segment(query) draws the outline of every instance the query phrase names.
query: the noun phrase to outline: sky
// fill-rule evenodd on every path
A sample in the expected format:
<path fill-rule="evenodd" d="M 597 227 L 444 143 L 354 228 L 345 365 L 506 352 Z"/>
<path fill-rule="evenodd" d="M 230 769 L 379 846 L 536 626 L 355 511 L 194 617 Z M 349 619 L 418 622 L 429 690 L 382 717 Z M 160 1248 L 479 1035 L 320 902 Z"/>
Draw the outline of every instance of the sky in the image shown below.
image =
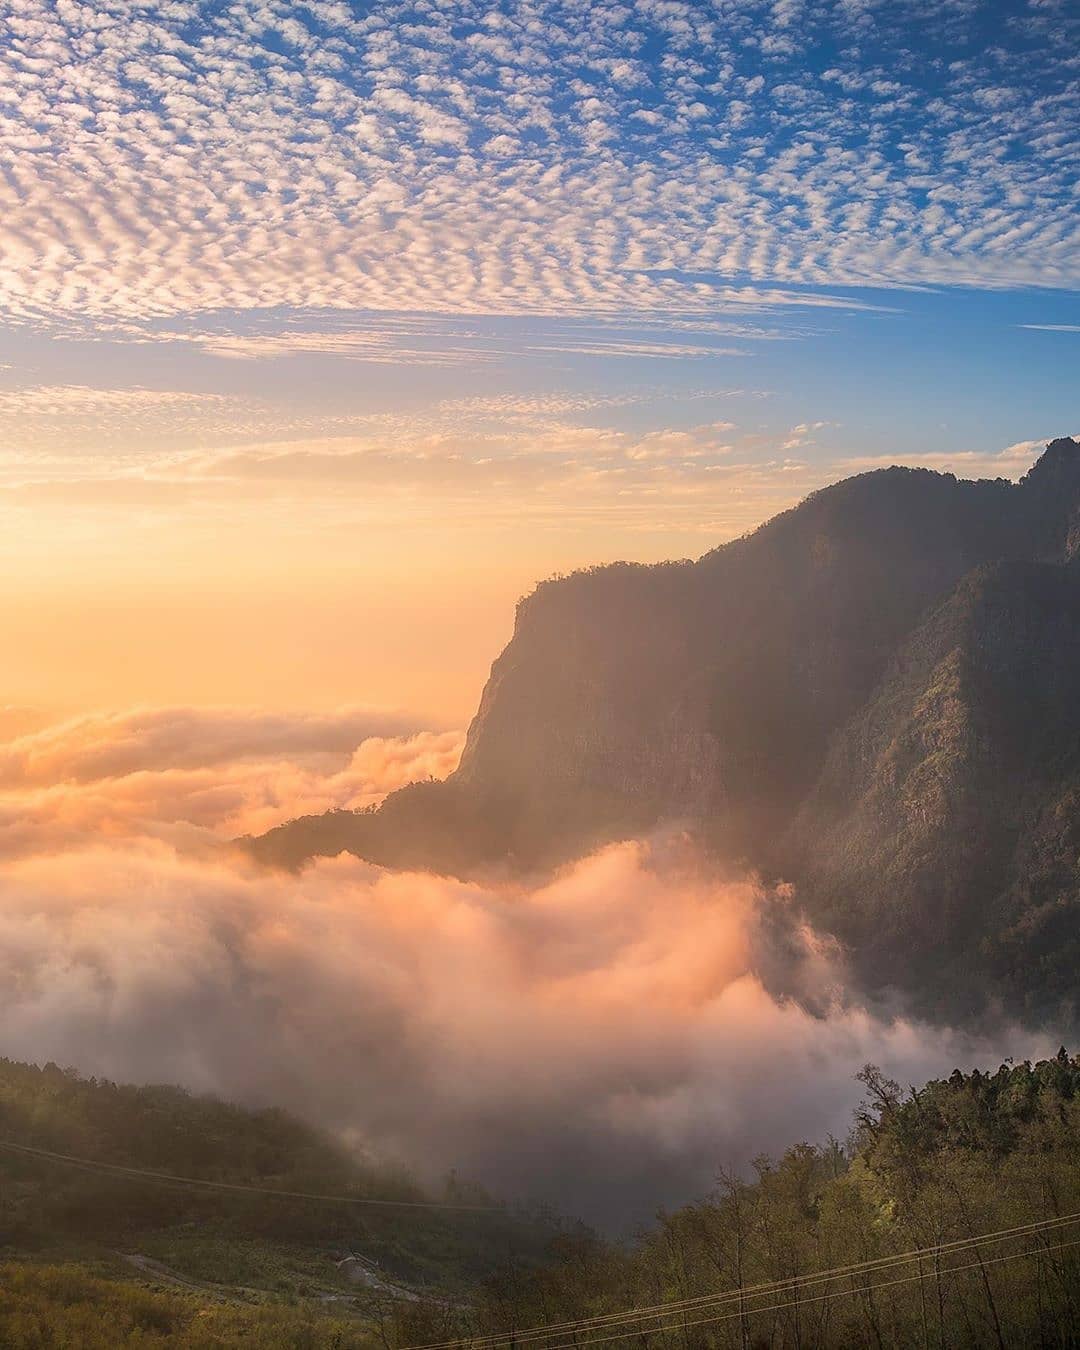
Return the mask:
<path fill-rule="evenodd" d="M 357 704 L 418 710 L 434 732 L 465 724 L 491 661 L 511 632 L 514 600 L 542 576 L 605 560 L 697 556 L 838 477 L 896 461 L 980 476 L 1020 476 L 1046 439 L 1080 430 L 1079 16 L 1068 0 L 695 0 L 534 0 L 355 3 L 9 0 L 0 9 L 0 552 L 5 660 L 0 702 L 62 711 L 179 704 L 327 710 Z"/>
<path fill-rule="evenodd" d="M 1048 438 L 1080 432 L 1079 15 L 1072 0 L 366 0 L 3 0 L 0 11 L 0 770 L 0 1053 L 133 1080 L 165 1078 L 247 1101 L 292 1105 L 386 1155 L 479 1176 L 506 1194 L 539 1194 L 598 1213 L 701 1193 L 718 1165 L 847 1128 L 858 1066 L 872 1059 L 905 1082 L 1058 1044 L 1006 1029 L 986 1040 L 868 1011 L 852 993 L 839 949 L 799 920 L 797 896 L 699 859 L 678 835 L 623 842 L 544 880 L 474 882 L 380 870 L 347 855 L 270 876 L 230 842 L 303 813 L 370 806 L 406 782 L 453 771 L 488 668 L 512 630 L 515 601 L 543 577 L 604 561 L 699 556 L 833 480 L 899 461 L 971 476 L 1022 476 Z"/>

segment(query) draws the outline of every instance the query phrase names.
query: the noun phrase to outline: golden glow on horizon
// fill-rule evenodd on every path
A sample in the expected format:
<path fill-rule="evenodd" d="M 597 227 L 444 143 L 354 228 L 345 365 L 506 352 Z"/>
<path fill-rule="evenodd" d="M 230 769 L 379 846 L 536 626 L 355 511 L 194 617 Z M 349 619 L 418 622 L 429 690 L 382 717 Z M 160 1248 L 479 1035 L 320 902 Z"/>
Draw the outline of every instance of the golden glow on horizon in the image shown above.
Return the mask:
<path fill-rule="evenodd" d="M 454 496 L 441 480 L 422 487 L 281 483 L 261 495 L 229 488 L 194 501 L 139 481 L 72 482 L 58 500 L 48 494 L 17 498 L 0 507 L 0 563 L 9 581 L 0 593 L 0 629 L 7 639 L 0 702 L 70 711 L 172 703 L 325 709 L 355 702 L 408 708 L 440 725 L 463 726 L 473 713 L 491 662 L 512 633 L 515 601 L 546 576 L 616 559 L 647 562 L 697 555 L 744 532 L 833 478 L 879 465 L 873 460 L 763 467 L 734 460 L 705 484 L 670 475 L 670 463 L 661 457 L 653 469 L 534 481 L 515 468 Z M 931 463 L 969 474 L 1024 470 L 1036 447 L 1027 443 L 996 454 Z"/>
<path fill-rule="evenodd" d="M 503 529 L 461 524 L 396 526 L 327 521 L 282 521 L 276 512 L 243 512 L 231 520 L 177 511 L 150 516 L 136 510 L 96 515 L 54 508 L 21 515 L 22 531 L 8 529 L 0 546 L 0 561 L 10 580 L 0 593 L 0 625 L 6 649 L 0 704 L 24 704 L 67 712 L 138 705 L 187 704 L 319 709 L 360 702 L 414 710 L 431 724 L 463 726 L 474 711 L 492 659 L 511 636 L 516 600 L 545 575 L 629 552 L 621 544 L 637 542 L 639 557 L 667 557 L 669 539 L 515 537 Z"/>

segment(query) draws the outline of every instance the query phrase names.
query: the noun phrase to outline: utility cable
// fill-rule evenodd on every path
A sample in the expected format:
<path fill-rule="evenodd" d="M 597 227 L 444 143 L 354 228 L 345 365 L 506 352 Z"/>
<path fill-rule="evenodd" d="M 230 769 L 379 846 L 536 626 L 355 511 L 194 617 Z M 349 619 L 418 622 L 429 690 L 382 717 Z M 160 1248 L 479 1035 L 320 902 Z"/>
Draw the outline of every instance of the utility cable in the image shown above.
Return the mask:
<path fill-rule="evenodd" d="M 713 1317 L 680 1323 L 678 1329 L 684 1329 L 799 1307 L 843 1297 L 852 1297 L 919 1281 L 928 1277 L 921 1273 L 873 1284 L 817 1295 L 807 1299 L 797 1299 L 756 1308 L 738 1310 Z M 1080 1246 L 1080 1238 L 1066 1242 L 977 1261 L 960 1266 L 949 1267 L 939 1272 L 942 1277 L 1014 1260 L 1032 1257 L 1039 1258 L 1056 1251 Z M 658 1327 L 647 1331 L 639 1328 L 614 1335 L 581 1340 L 577 1338 L 550 1346 L 548 1350 L 581 1350 L 585 1347 L 657 1333 L 671 1328 Z M 506 1343 L 517 1343 L 513 1335 L 501 1338 Z"/>
<path fill-rule="evenodd" d="M 715 1294 L 660 1304 L 632 1308 L 605 1315 L 528 1327 L 512 1333 L 515 1344 L 548 1338 L 556 1332 L 601 1330 L 620 1322 L 645 1320 L 651 1317 L 665 1317 L 785 1291 L 794 1287 L 805 1287 L 845 1276 L 876 1273 L 917 1260 L 955 1254 L 989 1243 L 1051 1231 L 1080 1222 L 1080 1211 L 1070 1214 L 872 1259 L 868 1261 L 830 1268 Z M 412 1346 L 408 1350 L 451 1350 L 455 1347 L 466 1347 L 470 1350 L 486 1350 L 507 1341 L 508 1333 Z"/>
<path fill-rule="evenodd" d="M 339 1204 L 432 1211 L 449 1211 L 487 1213 L 507 1213 L 502 1207 L 431 1201 L 402 1200 L 344 1195 L 332 1195 L 279 1189 L 176 1175 L 84 1158 L 0 1139 L 0 1148 L 28 1156 L 117 1177 L 144 1180 L 167 1185 L 192 1187 L 224 1192 L 249 1194 Z"/>

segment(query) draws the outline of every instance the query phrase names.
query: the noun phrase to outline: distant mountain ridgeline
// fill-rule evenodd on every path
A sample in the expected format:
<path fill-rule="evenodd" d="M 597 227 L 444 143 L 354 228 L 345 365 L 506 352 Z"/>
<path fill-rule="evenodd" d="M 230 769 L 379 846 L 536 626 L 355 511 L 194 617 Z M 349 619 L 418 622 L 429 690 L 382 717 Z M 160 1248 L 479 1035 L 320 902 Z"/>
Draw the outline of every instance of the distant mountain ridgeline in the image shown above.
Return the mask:
<path fill-rule="evenodd" d="M 646 566 L 617 564 L 542 583 L 519 607 L 513 639 L 494 664 L 458 770 L 448 781 L 415 784 L 390 796 L 376 813 L 338 812 L 291 822 L 247 843 L 264 862 L 295 867 L 311 856 L 349 850 L 378 863 L 469 875 L 487 867 L 543 868 L 668 820 L 692 821 L 706 846 L 771 876 L 791 879 L 812 919 L 844 940 L 870 987 L 899 986 L 925 1010 L 953 1017 L 994 1006 L 1035 1018 L 1075 1003 L 1080 944 L 1080 444 L 1055 440 L 1025 479 L 972 482 L 920 469 L 891 468 L 853 478 L 821 491 L 748 536 L 690 562 Z"/>

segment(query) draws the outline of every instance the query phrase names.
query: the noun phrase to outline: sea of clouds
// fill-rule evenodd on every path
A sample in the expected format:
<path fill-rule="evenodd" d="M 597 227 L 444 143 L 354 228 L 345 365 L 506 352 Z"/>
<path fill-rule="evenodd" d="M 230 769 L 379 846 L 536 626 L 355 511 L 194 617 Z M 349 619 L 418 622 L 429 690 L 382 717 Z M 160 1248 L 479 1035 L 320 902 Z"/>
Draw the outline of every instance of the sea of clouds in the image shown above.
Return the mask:
<path fill-rule="evenodd" d="M 0 1055 L 61 1064 L 120 1080 L 176 1082 L 246 1102 L 283 1104 L 433 1181 L 453 1167 L 507 1195 L 537 1197 L 618 1227 L 707 1190 L 718 1167 L 745 1167 L 756 1154 L 846 1131 L 859 1093 L 853 1074 L 871 1060 L 902 1082 L 1054 1048 L 1019 1032 L 989 1041 L 869 1011 L 847 986 L 840 952 L 801 920 L 795 896 L 705 863 L 678 830 L 614 845 L 545 878 L 472 881 L 382 870 L 348 855 L 315 861 L 296 876 L 262 869 L 229 841 L 304 812 L 367 805 L 408 780 L 451 772 L 462 747 L 459 733 L 423 730 L 410 718 L 360 709 L 306 716 L 169 708 L 96 716 L 41 726 L 17 709 L 0 719 L 0 906 Z"/>

